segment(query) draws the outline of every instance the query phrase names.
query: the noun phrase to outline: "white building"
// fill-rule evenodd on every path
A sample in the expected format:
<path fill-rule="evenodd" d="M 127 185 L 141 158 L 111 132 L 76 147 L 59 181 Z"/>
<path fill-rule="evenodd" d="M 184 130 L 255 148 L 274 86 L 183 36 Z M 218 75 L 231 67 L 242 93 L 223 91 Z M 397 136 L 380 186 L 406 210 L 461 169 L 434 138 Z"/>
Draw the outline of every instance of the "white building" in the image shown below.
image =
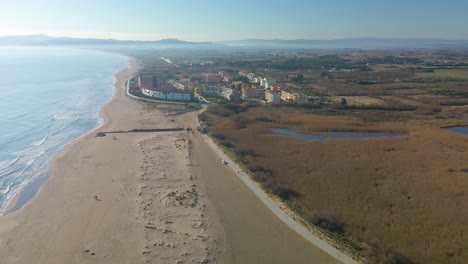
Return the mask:
<path fill-rule="evenodd" d="M 282 89 L 281 94 L 281 99 L 282 101 L 298 103 L 307 103 L 308 99 L 308 98 L 304 96 L 299 94 L 300 93 L 288 92 Z"/>
<path fill-rule="evenodd" d="M 234 100 L 234 93 L 233 89 L 224 87 L 206 87 L 204 93 L 202 94 L 206 97 L 219 97 L 224 98 L 230 101 L 233 100 Z"/>
<path fill-rule="evenodd" d="M 256 78 L 255 74 L 252 73 L 248 73 L 247 76 L 247 77 L 251 83 L 255 83 L 256 81 L 257 76 Z"/>
<path fill-rule="evenodd" d="M 280 94 L 272 91 L 266 91 L 265 94 L 265 101 L 266 99 L 267 103 L 276 104 L 280 104 L 281 102 L 281 98 Z"/>
<path fill-rule="evenodd" d="M 165 90 L 163 89 L 159 90 L 144 88 L 141 89 L 141 90 L 143 94 L 152 97 L 159 99 L 175 101 L 191 101 L 195 98 L 192 92 L 190 92 L 179 90 Z"/>
<path fill-rule="evenodd" d="M 281 93 L 281 100 L 286 101 L 295 101 L 295 97 L 296 97 L 294 93 L 291 93 L 284 90 L 282 90 Z"/>

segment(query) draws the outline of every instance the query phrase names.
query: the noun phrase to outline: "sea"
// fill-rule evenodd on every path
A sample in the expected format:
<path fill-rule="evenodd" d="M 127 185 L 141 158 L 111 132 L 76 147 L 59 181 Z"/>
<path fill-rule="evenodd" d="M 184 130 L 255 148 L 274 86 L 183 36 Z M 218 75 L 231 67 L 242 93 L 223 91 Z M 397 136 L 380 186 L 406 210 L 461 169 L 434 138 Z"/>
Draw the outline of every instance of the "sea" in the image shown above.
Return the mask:
<path fill-rule="evenodd" d="M 48 176 L 48 168 L 52 159 L 63 149 L 64 145 L 99 126 L 103 120 L 99 113 L 99 108 L 113 96 L 113 74 L 128 67 L 128 58 L 119 54 L 75 48 L 41 47 L 0 47 L 0 214 L 5 214 L 8 202 L 22 189 L 20 198 L 13 210 L 17 210 L 31 198 Z"/>

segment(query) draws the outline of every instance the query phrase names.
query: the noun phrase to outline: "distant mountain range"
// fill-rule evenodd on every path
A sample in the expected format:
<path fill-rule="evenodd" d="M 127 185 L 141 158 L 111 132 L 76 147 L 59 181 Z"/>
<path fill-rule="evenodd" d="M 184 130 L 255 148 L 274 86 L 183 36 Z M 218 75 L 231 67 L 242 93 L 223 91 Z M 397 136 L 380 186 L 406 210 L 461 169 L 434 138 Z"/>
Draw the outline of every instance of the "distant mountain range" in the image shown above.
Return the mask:
<path fill-rule="evenodd" d="M 337 49 L 354 48 L 371 49 L 394 48 L 468 48 L 468 40 L 456 40 L 434 39 L 405 39 L 383 38 L 350 38 L 348 39 L 318 40 L 304 39 L 291 40 L 277 39 L 268 40 L 264 39 L 251 39 L 214 42 L 217 43 L 226 45 L 243 46 L 250 46 L 302 48 L 330 48 Z"/>
<path fill-rule="evenodd" d="M 6 36 L 0 37 L 0 45 L 37 45 L 44 46 L 51 45 L 49 46 L 64 45 L 202 45 L 213 44 L 211 43 L 189 42 L 176 39 L 164 39 L 156 41 L 140 41 L 126 40 L 104 39 L 82 38 L 58 37 L 53 37 L 45 35 L 25 35 L 23 36 Z"/>
<path fill-rule="evenodd" d="M 357 38 L 324 40 L 300 39 L 293 40 L 275 39 L 252 39 L 225 41 L 201 42 L 192 42 L 175 39 L 166 39 L 155 41 L 143 41 L 125 40 L 84 38 L 54 37 L 44 35 L 27 35 L 25 36 L 8 36 L 0 37 L 0 45 L 39 45 L 43 46 L 74 45 L 151 45 L 180 46 L 190 46 L 195 45 L 199 46 L 208 45 L 239 47 L 274 48 L 306 48 L 329 49 L 377 49 L 400 48 L 468 48 L 468 40 L 423 39 L 405 39 L 383 38 Z"/>

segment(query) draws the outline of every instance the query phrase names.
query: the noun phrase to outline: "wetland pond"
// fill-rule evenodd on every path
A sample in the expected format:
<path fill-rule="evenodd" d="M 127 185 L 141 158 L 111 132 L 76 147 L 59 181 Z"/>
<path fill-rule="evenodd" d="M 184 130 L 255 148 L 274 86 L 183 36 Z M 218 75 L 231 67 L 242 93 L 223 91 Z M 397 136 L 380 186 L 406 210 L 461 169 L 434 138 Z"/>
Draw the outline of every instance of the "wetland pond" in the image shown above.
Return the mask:
<path fill-rule="evenodd" d="M 451 132 L 457 133 L 460 133 L 468 135 L 468 126 L 455 126 L 453 127 L 449 127 L 443 129 L 450 131 Z"/>
<path fill-rule="evenodd" d="M 382 138 L 394 137 L 407 136 L 407 133 L 401 133 L 379 132 L 337 132 L 315 133 L 301 133 L 293 131 L 288 129 L 282 128 L 272 128 L 271 131 L 276 135 L 288 136 L 303 140 L 314 141 L 320 141 L 342 139 L 354 139 L 361 140 L 365 139 Z"/>

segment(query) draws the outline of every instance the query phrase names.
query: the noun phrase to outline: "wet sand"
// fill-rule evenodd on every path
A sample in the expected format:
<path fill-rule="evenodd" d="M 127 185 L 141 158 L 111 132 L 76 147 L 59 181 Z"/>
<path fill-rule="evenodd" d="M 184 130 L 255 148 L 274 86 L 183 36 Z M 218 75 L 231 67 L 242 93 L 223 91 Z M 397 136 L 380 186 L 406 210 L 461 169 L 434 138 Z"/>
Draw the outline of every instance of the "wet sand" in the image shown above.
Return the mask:
<path fill-rule="evenodd" d="M 24 186 L 13 198 L 8 204 L 8 205 L 3 215 L 7 215 L 16 211 L 20 209 L 31 200 L 32 200 L 44 183 L 48 181 L 48 176 L 47 174 L 43 174 L 33 180 Z"/>

